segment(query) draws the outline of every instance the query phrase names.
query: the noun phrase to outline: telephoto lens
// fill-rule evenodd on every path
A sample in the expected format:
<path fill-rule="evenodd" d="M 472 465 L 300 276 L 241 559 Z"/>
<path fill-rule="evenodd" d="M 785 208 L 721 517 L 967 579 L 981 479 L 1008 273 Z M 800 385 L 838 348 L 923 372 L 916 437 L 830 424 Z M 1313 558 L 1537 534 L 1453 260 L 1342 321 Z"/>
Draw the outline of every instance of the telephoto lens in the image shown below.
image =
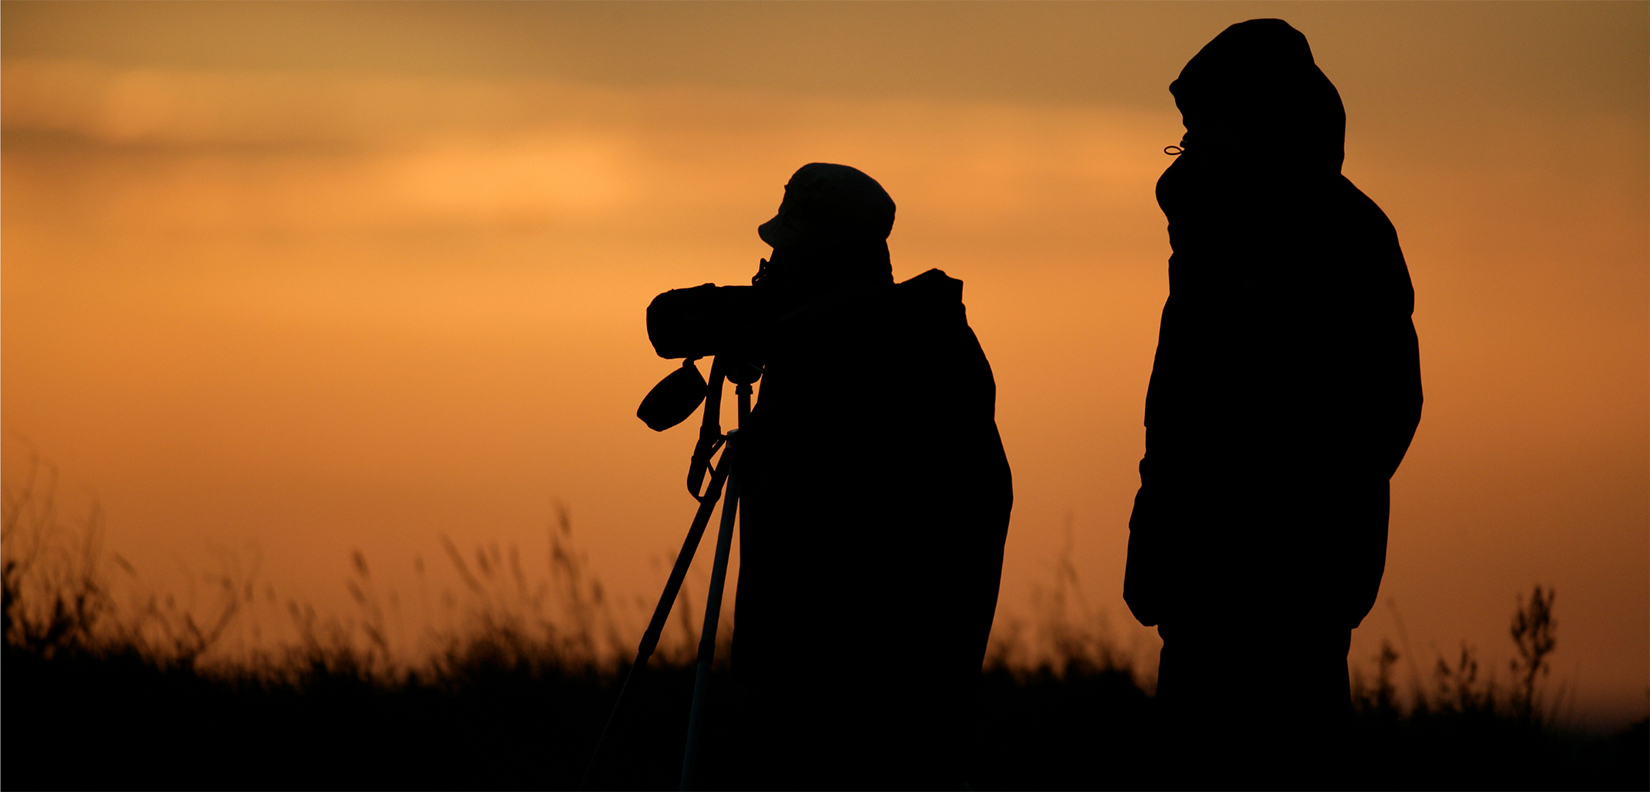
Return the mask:
<path fill-rule="evenodd" d="M 671 290 L 657 296 L 647 308 L 647 326 L 649 338 L 659 356 L 667 359 L 708 357 L 729 351 L 748 343 L 757 313 L 756 286 L 720 286 L 705 284 L 697 287 Z"/>

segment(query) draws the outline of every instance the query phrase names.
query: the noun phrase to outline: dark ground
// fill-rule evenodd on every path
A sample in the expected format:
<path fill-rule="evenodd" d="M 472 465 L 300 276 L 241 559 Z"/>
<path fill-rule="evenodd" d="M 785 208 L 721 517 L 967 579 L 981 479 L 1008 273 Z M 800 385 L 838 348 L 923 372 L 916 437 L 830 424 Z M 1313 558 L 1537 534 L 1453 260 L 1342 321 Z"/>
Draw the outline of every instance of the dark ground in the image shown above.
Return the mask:
<path fill-rule="evenodd" d="M 563 670 L 551 664 L 475 653 L 434 676 L 385 683 L 351 665 L 348 657 L 318 658 L 278 675 L 223 677 L 198 674 L 184 667 L 164 668 L 131 652 L 101 656 L 64 650 L 49 658 L 13 645 L 2 663 L 4 787 L 10 789 L 575 789 L 618 688 L 612 675 Z M 1612 737 L 1577 737 L 1502 713 L 1439 711 L 1407 714 L 1365 702 L 1355 720 L 1348 787 L 1376 789 L 1647 789 L 1646 723 Z M 977 789 L 1132 789 L 1157 787 L 1150 751 L 1150 699 L 1125 671 L 1075 667 L 1027 674 L 991 671 L 982 682 L 971 785 Z M 692 668 L 663 662 L 649 670 L 592 783 L 594 788 L 675 789 L 691 694 Z M 737 722 L 739 691 L 725 674 L 718 676 L 708 744 L 705 785 L 714 788 L 740 787 Z"/>

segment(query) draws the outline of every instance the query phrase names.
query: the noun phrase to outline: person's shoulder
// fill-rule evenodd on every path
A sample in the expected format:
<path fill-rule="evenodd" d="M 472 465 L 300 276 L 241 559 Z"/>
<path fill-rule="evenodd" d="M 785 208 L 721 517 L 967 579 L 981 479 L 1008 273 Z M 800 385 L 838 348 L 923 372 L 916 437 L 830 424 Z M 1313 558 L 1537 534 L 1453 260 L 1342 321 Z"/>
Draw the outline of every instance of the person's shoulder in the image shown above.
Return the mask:
<path fill-rule="evenodd" d="M 895 290 L 896 302 L 900 311 L 908 316 L 932 319 L 937 317 L 957 319 L 966 322 L 965 313 L 962 301 L 963 281 L 949 276 L 941 269 L 931 269 L 896 285 Z"/>
<path fill-rule="evenodd" d="M 1354 256 L 1348 259 L 1348 263 L 1356 262 L 1358 266 L 1346 266 L 1341 269 L 1342 276 L 1356 282 L 1348 291 L 1362 296 L 1358 302 L 1383 312 L 1395 311 L 1407 316 L 1413 312 L 1414 290 L 1395 226 L 1376 202 L 1343 176 L 1340 181 L 1342 223 L 1335 231 L 1353 244 Z"/>
<path fill-rule="evenodd" d="M 1393 226 L 1389 218 L 1376 202 L 1343 175 L 1338 177 L 1336 185 L 1340 204 L 1345 212 L 1359 222 L 1377 227 L 1387 231 L 1393 231 Z"/>
<path fill-rule="evenodd" d="M 953 328 L 960 324 L 966 327 L 966 314 L 962 302 L 963 282 L 938 269 L 932 269 L 902 282 L 846 286 L 821 295 L 785 317 L 780 326 L 787 336 L 798 340 L 826 341 L 831 344 L 849 343 L 859 340 L 883 344 L 890 336 L 931 333 L 941 328 Z"/>
<path fill-rule="evenodd" d="M 949 276 L 942 270 L 936 268 L 927 271 L 900 283 L 896 287 L 904 298 L 940 304 L 947 303 L 961 303 L 963 287 L 963 282 Z"/>

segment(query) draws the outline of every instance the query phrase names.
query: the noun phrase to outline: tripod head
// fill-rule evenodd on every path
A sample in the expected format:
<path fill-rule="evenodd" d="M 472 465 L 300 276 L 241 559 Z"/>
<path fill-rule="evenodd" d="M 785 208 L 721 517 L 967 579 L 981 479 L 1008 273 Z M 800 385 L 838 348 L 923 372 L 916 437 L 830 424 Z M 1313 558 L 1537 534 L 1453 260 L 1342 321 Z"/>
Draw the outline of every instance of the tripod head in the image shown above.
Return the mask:
<path fill-rule="evenodd" d="M 711 495 L 702 488 L 710 460 L 727 440 L 720 427 L 720 411 L 723 379 L 734 382 L 739 401 L 738 420 L 741 425 L 751 409 L 752 386 L 762 375 L 762 367 L 737 358 L 726 358 L 719 354 L 713 360 L 708 382 L 699 375 L 694 358 L 685 358 L 681 367 L 660 381 L 646 396 L 637 411 L 637 416 L 655 431 L 663 431 L 684 421 L 703 403 L 704 409 L 699 436 L 693 454 L 687 481 L 689 491 L 699 500 Z"/>

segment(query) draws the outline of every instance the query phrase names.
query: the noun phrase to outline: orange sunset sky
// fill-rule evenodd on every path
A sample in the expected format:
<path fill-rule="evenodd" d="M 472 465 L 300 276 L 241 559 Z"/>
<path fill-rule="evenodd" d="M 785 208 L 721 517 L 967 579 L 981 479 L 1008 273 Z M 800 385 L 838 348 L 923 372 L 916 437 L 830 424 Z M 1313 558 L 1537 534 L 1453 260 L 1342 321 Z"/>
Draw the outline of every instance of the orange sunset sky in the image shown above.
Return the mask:
<path fill-rule="evenodd" d="M 0 362 L 5 486 L 15 489 L 36 453 L 60 467 L 59 509 L 71 525 L 101 505 L 104 549 L 131 565 L 106 569 L 125 597 L 158 591 L 210 612 L 215 575 L 254 583 L 261 594 L 225 636 L 225 652 L 289 635 L 288 599 L 350 620 L 351 551 L 361 550 L 379 587 L 403 593 L 392 639 L 408 654 L 464 610 L 431 593 L 457 587 L 440 545 L 519 547 L 530 578 L 546 578 L 547 531 L 563 504 L 591 572 L 604 582 L 628 642 L 638 635 L 693 510 L 682 482 L 696 430 L 690 423 L 656 435 L 633 417 L 637 401 L 674 364 L 653 356 L 642 321 L 648 300 L 668 287 L 746 282 L 768 250 L 756 237 L 792 171 L 811 160 L 852 164 L 880 180 L 900 206 L 891 244 L 897 279 L 937 267 L 966 282 L 965 304 L 998 378 L 998 419 L 1017 488 L 998 627 L 1034 630 L 1066 547 L 1091 618 L 1107 618 L 1118 643 L 1150 658 L 1154 637 L 1131 620 L 1120 598 L 1127 521 L 1143 447 L 1142 408 L 1167 281 L 1168 240 L 1152 189 L 1182 131 L 1167 85 L 1193 53 L 1231 22 L 1279 16 L 1303 31 L 1348 109 L 1346 172 L 1396 224 L 1414 282 L 1427 405 L 1413 447 L 1393 483 L 1390 555 L 1380 604 L 1355 634 L 1351 662 L 1363 668 L 1387 638 L 1423 673 L 1466 643 L 1505 680 L 1515 599 L 1537 583 L 1557 588 L 1554 686 L 1567 686 L 1577 719 L 1606 726 L 1644 715 L 1650 697 L 1650 27 L 1645 3 L 1120 4 L 0 3 Z"/>

